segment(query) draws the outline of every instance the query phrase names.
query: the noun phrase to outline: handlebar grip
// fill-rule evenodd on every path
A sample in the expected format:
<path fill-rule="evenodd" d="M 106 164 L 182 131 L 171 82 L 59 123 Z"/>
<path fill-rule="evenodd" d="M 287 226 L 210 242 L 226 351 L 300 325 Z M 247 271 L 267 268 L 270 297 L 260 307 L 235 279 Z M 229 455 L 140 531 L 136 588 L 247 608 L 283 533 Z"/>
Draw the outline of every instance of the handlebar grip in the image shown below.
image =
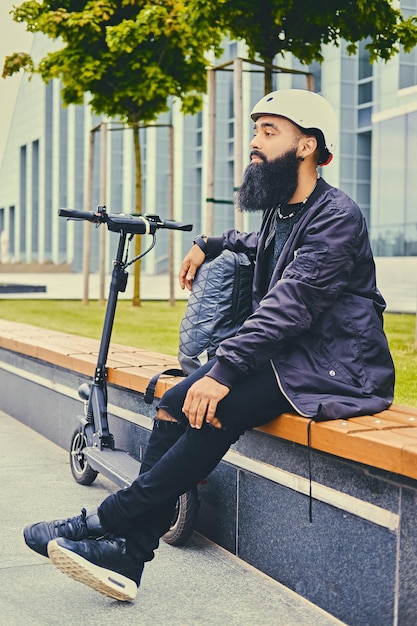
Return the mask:
<path fill-rule="evenodd" d="M 101 215 L 98 215 L 92 212 L 88 211 L 83 211 L 74 209 L 60 208 L 57 214 L 62 217 L 66 217 L 72 219 L 84 220 L 96 223 L 100 223 L 104 221 Z"/>
<path fill-rule="evenodd" d="M 163 220 L 162 225 L 158 224 L 159 228 L 170 229 L 184 231 L 191 231 L 194 225 L 190 224 L 185 224 L 174 221 L 167 220 Z"/>
<path fill-rule="evenodd" d="M 145 214 L 145 218 L 150 222 L 154 224 L 157 229 L 168 229 L 186 231 L 190 231 L 194 228 L 192 224 L 185 224 L 175 221 L 169 220 L 165 220 L 159 217 L 159 215 L 153 214 Z"/>

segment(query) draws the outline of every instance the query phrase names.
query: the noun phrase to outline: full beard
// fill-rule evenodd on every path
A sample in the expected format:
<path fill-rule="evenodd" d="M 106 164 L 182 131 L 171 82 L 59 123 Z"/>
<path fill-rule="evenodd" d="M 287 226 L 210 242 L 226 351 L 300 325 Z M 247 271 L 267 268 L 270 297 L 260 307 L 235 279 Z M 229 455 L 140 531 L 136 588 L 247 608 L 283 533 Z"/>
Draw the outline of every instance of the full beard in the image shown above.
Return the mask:
<path fill-rule="evenodd" d="M 253 162 L 246 168 L 241 186 L 236 194 L 235 203 L 239 210 L 243 212 L 250 212 L 263 211 L 289 201 L 297 188 L 298 180 L 299 159 L 296 155 L 296 149 L 292 149 L 280 157 L 270 161 L 259 151 L 253 150 L 251 155 L 255 154 L 262 159 L 262 163 Z"/>

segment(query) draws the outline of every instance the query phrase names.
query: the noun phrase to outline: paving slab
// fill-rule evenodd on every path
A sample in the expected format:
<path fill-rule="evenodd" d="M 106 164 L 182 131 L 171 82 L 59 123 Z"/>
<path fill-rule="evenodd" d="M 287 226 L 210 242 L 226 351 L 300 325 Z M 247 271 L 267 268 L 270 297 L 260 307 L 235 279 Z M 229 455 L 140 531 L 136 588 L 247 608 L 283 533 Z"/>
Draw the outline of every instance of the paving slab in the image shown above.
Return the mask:
<path fill-rule="evenodd" d="M 151 626 L 333 626 L 341 622 L 223 549 L 195 533 L 187 545 L 181 548 L 170 546 L 162 542 L 154 560 L 146 566 L 136 603 L 122 603 L 103 596 L 63 575 L 49 560 L 30 551 L 23 542 L 22 528 L 29 523 L 76 515 L 82 507 L 93 508 L 117 488 L 101 475 L 90 487 L 79 486 L 72 478 L 66 451 L 0 410 L 0 436 L 2 453 L 0 457 L 0 555 L 0 623 L 9 626 L 59 626 L 88 625 L 113 626 L 117 624 Z"/>

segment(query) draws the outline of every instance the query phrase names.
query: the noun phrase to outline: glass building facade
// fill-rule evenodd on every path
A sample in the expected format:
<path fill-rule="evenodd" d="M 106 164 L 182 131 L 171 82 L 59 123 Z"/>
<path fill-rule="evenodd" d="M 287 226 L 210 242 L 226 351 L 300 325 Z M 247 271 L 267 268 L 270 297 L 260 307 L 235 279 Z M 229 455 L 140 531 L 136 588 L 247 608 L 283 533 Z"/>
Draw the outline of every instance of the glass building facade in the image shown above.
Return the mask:
<path fill-rule="evenodd" d="M 417 256 L 417 178 L 415 172 L 415 158 L 417 151 L 417 50 L 413 49 L 410 53 L 400 52 L 395 63 L 391 62 L 388 68 L 378 66 L 378 78 L 372 129 L 373 140 L 371 177 L 372 183 L 372 210 L 371 231 L 374 253 L 380 257 Z M 406 17 L 417 14 L 417 0 L 402 0 L 401 9 Z"/>
<path fill-rule="evenodd" d="M 59 206 L 93 209 L 104 200 L 110 212 L 134 212 L 134 157 L 132 132 L 113 120 L 107 120 L 105 189 L 103 193 L 101 157 L 103 136 L 98 130 L 94 135 L 91 206 L 86 207 L 90 136 L 103 120 L 92 114 L 86 106 L 62 107 L 59 81 L 45 85 L 35 77 L 32 81 L 22 80 L 0 172 L 0 230 L 7 234 L 9 259 L 15 262 L 71 263 L 74 271 L 81 271 L 83 251 L 83 225 L 59 219 L 57 213 Z M 376 257 L 417 256 L 417 177 L 414 172 L 417 147 L 417 51 L 401 52 L 389 62 L 371 65 L 364 41 L 359 44 L 357 54 L 349 57 L 345 45 L 325 48 L 323 65 L 304 66 L 289 56 L 276 61 L 282 68 L 313 73 L 315 91 L 322 93 L 334 107 L 341 122 L 338 145 L 332 164 L 321 172 L 328 182 L 343 189 L 360 205 L 368 224 Z M 242 127 L 235 125 L 234 76 L 231 66 L 216 70 L 213 197 L 208 199 L 208 157 L 213 138 L 210 134 L 208 102 L 206 97 L 201 112 L 193 116 L 182 116 L 178 103 L 173 102 L 169 112 L 159 118 L 156 126 L 142 129 L 140 134 L 143 177 L 143 211 L 169 217 L 171 181 L 173 188 L 173 211 L 175 219 L 194 224 L 193 235 L 176 233 L 174 263 L 177 267 L 193 236 L 207 230 L 209 208 L 213 213 L 213 233 L 218 234 L 235 224 L 233 200 L 236 185 L 235 168 L 243 169 L 249 161 L 249 143 L 252 135 L 251 108 L 263 93 L 263 77 L 259 69 L 244 61 L 242 80 Z M 157 246 L 146 258 L 144 270 L 152 274 L 166 273 L 168 269 L 168 233 L 160 232 Z M 307 86 L 305 75 L 276 72 L 273 89 Z M 220 65 L 246 55 L 244 47 L 233 42 L 227 44 Z M 91 270 L 97 270 L 99 255 L 99 237 L 92 236 Z M 401 7 L 405 15 L 417 14 L 417 0 L 403 0 Z M 243 229 L 257 229 L 259 216 L 243 217 Z M 242 136 L 242 155 L 238 164 L 234 148 L 237 131 Z M 47 44 L 36 36 L 32 55 L 42 55 Z M 107 266 L 111 267 L 112 245 L 107 247 Z"/>

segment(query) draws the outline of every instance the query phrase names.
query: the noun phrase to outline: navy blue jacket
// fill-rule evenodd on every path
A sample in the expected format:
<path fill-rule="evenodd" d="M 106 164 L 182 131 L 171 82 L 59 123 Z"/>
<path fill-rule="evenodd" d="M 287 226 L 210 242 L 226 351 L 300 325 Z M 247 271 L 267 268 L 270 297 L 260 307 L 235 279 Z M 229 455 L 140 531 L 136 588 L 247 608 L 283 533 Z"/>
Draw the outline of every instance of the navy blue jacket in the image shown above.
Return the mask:
<path fill-rule="evenodd" d="M 365 220 L 358 206 L 344 193 L 320 179 L 303 215 L 295 226 L 280 255 L 269 285 L 263 285 L 266 269 L 264 245 L 273 211 L 265 211 L 259 233 L 244 234 L 234 230 L 225 232 L 222 238 L 208 238 L 209 250 L 220 247 L 238 251 L 257 250 L 253 288 L 253 312 L 235 336 L 223 341 L 216 352 L 217 361 L 207 375 L 230 387 L 243 377 L 257 370 L 270 361 L 274 369 L 278 386 L 299 414 L 319 420 L 344 418 L 382 411 L 393 402 L 394 368 L 383 326 L 384 300 L 376 286 L 375 267 Z"/>

